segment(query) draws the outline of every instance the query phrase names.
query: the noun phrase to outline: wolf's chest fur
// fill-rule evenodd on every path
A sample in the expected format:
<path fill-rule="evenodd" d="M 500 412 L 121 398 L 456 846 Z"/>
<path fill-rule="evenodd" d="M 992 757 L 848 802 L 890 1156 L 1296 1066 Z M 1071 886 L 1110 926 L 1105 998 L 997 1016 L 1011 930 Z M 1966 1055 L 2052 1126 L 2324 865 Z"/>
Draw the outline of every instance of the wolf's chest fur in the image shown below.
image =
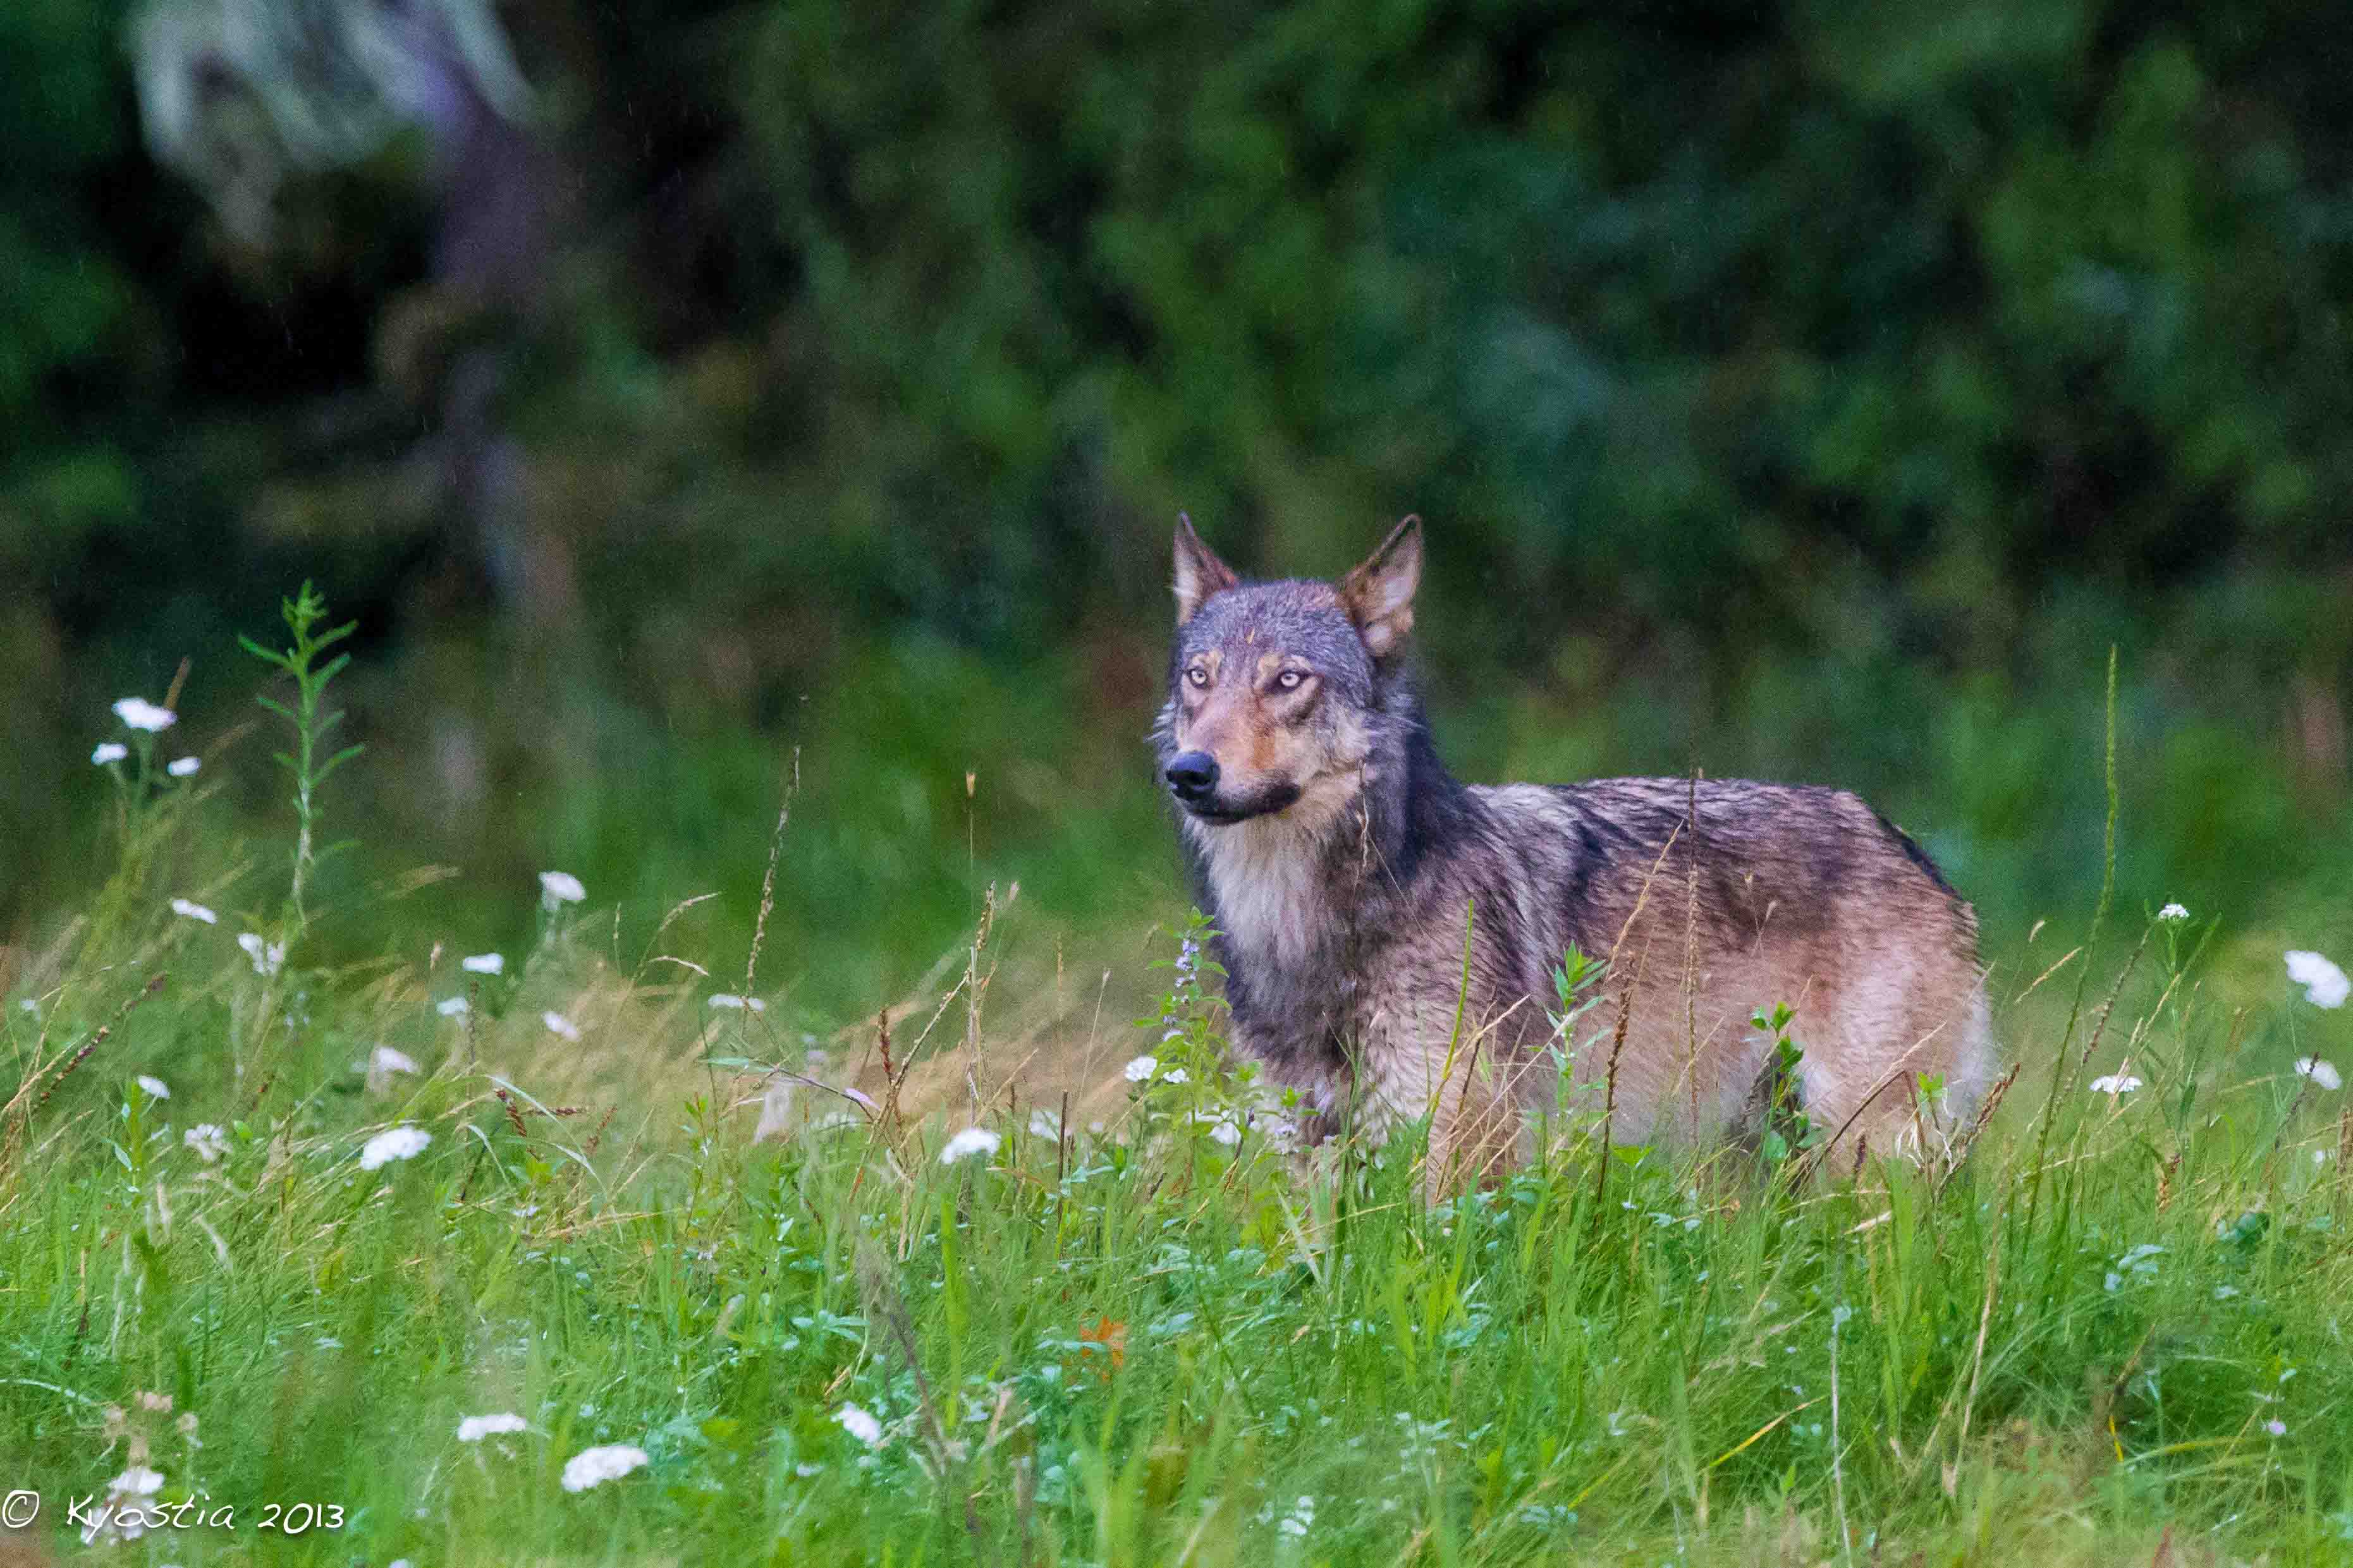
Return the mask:
<path fill-rule="evenodd" d="M 1328 814 L 1282 815 L 1193 836 L 1205 901 L 1217 927 L 1237 1043 L 1329 1110 L 1356 1089 L 1359 1117 L 1384 1123 L 1420 1115 L 1456 1058 L 1466 1072 L 1475 1052 L 1506 1044 L 1517 1052 L 1548 1023 L 1529 992 L 1534 951 L 1561 952 L 1573 938 L 1561 922 L 1516 897 L 1502 866 L 1427 857 L 1405 877 L 1378 845 L 1361 798 Z M 1475 837 L 1491 839 L 1495 823 L 1482 789 L 1464 792 L 1462 820 Z M 1534 830 L 1556 842 L 1537 847 L 1525 870 L 1554 873 L 1569 839 L 1539 822 Z"/>

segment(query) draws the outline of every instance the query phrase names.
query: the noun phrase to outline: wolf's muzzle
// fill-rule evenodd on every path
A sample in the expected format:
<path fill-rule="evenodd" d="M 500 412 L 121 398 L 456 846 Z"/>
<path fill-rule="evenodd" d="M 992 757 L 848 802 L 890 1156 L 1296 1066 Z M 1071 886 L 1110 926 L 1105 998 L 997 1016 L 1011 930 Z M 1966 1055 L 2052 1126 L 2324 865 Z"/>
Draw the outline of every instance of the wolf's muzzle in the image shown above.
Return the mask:
<path fill-rule="evenodd" d="M 1166 764 L 1165 776 L 1169 789 L 1180 802 L 1189 806 L 1205 805 L 1214 800 L 1219 773 L 1217 761 L 1206 752 L 1195 751 L 1179 754 Z"/>

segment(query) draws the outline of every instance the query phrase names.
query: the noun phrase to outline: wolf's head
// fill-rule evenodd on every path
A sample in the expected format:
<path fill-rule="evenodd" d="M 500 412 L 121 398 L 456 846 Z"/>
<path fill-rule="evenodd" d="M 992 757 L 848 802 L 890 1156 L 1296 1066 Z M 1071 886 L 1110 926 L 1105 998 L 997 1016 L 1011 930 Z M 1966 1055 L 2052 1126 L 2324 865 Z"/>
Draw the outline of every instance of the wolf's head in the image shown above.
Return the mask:
<path fill-rule="evenodd" d="M 1364 564 L 1336 582 L 1245 583 L 1202 542 L 1187 519 L 1180 518 L 1174 542 L 1176 624 L 1168 701 L 1157 734 L 1164 783 L 1181 809 L 1198 826 L 1221 826 L 1288 811 L 1327 818 L 1360 793 L 1381 714 L 1381 689 L 1409 631 L 1422 555 L 1419 519 L 1407 517 Z"/>

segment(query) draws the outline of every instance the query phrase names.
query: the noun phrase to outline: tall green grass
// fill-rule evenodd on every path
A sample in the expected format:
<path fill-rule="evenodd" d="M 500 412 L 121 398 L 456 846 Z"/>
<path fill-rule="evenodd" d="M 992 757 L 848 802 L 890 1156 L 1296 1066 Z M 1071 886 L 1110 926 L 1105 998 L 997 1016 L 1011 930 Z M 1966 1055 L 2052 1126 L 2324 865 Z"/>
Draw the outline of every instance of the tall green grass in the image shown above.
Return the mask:
<path fill-rule="evenodd" d="M 480 973 L 420 928 L 373 963 L 313 968 L 303 943 L 331 909 L 285 926 L 286 861 L 225 861 L 198 787 L 126 773 L 120 863 L 10 984 L 4 1046 L 16 1069 L 0 1152 L 0 1485 L 42 1491 L 41 1533 L 69 1550 L 68 1500 L 121 1494 L 216 1521 L 151 1530 L 115 1556 L 161 1562 L 988 1563 L 2045 1563 L 2353 1560 L 2353 1255 L 2344 1097 L 2293 1061 L 2342 1057 L 2344 1019 L 2287 988 L 2255 1008 L 2208 996 L 2209 921 L 2165 916 L 2013 977 L 2001 1018 L 2021 1074 L 1964 1157 L 1807 1178 L 1738 1159 L 1599 1148 L 1567 1125 L 1493 1186 L 1430 1204 L 1419 1138 L 1286 1152 L 1276 1103 L 1222 1054 L 1213 978 L 1183 931 L 1159 943 L 1158 1005 L 1137 1026 L 1090 1013 L 1098 992 L 999 961 L 1013 889 L 987 900 L 983 929 L 873 1026 L 811 1041 L 775 1010 L 710 1005 L 757 966 L 682 947 L 683 921 L 639 921 L 547 891 L 533 946 Z M 618 1447 L 628 1473 L 574 1490 L 582 1453 Z M 522 1428 L 464 1438 L 461 1421 L 496 1414 Z"/>

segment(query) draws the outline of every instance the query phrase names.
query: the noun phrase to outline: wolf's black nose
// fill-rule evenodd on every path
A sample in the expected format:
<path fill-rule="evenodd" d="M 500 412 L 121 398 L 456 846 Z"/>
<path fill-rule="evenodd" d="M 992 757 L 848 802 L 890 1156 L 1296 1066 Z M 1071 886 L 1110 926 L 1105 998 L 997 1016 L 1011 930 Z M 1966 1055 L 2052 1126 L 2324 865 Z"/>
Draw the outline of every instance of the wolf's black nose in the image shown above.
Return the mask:
<path fill-rule="evenodd" d="M 1166 777 L 1171 790 L 1178 798 L 1189 802 L 1196 802 L 1208 797 L 1214 792 L 1219 777 L 1219 768 L 1215 759 L 1207 752 L 1196 751 L 1179 754 L 1166 766 Z"/>

